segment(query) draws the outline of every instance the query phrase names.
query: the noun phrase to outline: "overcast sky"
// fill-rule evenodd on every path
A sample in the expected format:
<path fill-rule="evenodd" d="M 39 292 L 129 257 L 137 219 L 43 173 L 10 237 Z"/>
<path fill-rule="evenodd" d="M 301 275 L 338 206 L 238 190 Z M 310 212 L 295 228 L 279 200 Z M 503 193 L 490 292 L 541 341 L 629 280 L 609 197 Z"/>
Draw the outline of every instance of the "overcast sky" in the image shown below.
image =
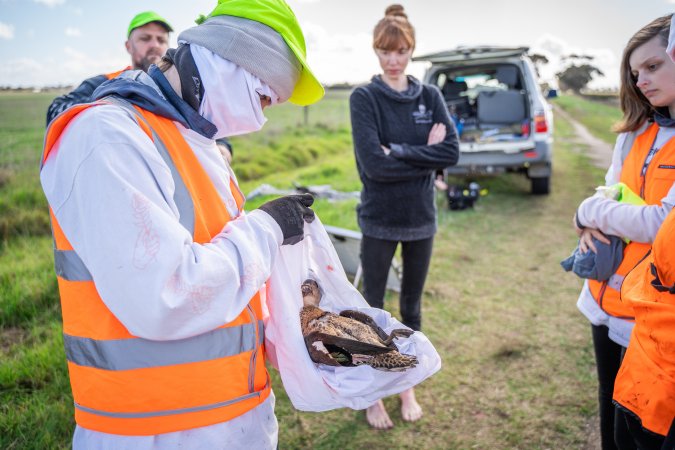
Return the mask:
<path fill-rule="evenodd" d="M 607 74 L 605 78 L 594 81 L 594 87 L 618 86 L 618 69 L 622 48 L 633 33 L 653 19 L 675 11 L 675 0 L 445 0 L 410 0 L 401 2 L 417 32 L 417 55 L 451 48 L 457 45 L 522 45 L 547 55 L 551 62 L 542 75 L 550 78 L 557 68 L 560 54 L 581 53 L 595 56 L 594 64 Z M 124 67 L 130 62 L 123 45 L 129 21 L 138 12 L 150 9 L 162 14 L 179 31 L 194 25 L 194 20 L 200 13 L 209 14 L 216 0 L 169 1 L 145 0 L 86 1 L 82 0 L 0 0 L 0 86 L 38 86 L 79 83 L 84 78 Z M 288 0 L 305 32 L 310 67 L 324 84 L 367 81 L 379 68 L 371 48 L 373 28 L 391 2 L 379 0 Z M 426 68 L 422 62 L 410 65 L 410 73 L 420 77 Z M 177 33 L 173 33 L 171 41 L 174 47 Z"/>

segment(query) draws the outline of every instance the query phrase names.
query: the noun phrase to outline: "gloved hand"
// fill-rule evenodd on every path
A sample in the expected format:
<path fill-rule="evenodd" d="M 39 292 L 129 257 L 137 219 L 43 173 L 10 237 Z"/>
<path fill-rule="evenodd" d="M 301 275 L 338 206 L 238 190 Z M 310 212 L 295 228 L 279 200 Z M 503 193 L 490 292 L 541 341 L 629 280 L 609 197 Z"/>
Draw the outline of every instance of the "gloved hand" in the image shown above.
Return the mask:
<path fill-rule="evenodd" d="M 300 195 L 291 195 L 275 199 L 265 203 L 258 208 L 270 215 L 277 223 L 281 228 L 283 236 L 283 241 L 282 245 L 292 245 L 301 241 L 304 237 L 304 222 L 311 223 L 315 216 L 314 211 L 310 207 L 313 203 L 313 197 L 310 193 Z"/>

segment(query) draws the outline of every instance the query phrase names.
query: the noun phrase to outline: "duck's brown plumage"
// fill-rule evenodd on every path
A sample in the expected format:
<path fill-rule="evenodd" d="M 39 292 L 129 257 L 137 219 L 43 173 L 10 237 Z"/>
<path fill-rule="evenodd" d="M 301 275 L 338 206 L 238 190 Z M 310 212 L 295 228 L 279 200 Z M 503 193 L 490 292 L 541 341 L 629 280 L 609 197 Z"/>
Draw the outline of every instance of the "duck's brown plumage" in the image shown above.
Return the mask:
<path fill-rule="evenodd" d="M 393 342 L 396 337 L 409 337 L 414 332 L 407 329 L 394 330 L 389 336 L 367 315 L 358 311 L 346 310 L 338 314 L 325 311 L 318 307 L 321 297 L 319 285 L 314 280 L 306 280 L 301 287 L 304 305 L 300 313 L 301 328 L 310 357 L 314 362 L 337 366 L 354 366 L 366 364 L 380 370 L 391 371 L 401 371 L 413 367 L 418 363 L 415 356 L 401 354 Z"/>

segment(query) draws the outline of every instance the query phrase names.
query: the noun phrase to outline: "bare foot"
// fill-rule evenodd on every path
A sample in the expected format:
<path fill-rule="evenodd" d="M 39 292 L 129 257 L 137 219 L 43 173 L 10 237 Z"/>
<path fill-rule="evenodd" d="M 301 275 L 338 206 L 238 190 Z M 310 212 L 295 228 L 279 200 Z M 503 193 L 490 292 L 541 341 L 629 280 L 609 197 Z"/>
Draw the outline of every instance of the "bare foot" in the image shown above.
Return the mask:
<path fill-rule="evenodd" d="M 368 424 L 372 427 L 376 429 L 389 429 L 393 427 L 393 423 L 390 418 L 383 404 L 382 400 L 378 400 L 378 402 L 371 406 L 367 408 L 366 413 L 366 417 Z"/>
<path fill-rule="evenodd" d="M 401 413 L 403 420 L 409 422 L 413 422 L 419 420 L 423 414 L 421 406 L 417 403 L 414 392 L 413 387 L 399 394 L 402 402 L 401 409 Z"/>

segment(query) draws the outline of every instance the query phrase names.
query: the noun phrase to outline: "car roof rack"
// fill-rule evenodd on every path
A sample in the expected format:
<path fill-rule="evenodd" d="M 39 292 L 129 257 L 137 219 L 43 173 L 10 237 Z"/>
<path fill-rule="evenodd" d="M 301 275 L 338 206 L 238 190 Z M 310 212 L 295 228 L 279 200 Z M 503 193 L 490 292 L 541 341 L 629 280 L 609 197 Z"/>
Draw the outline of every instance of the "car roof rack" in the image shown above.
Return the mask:
<path fill-rule="evenodd" d="M 459 46 L 454 49 L 413 57 L 412 61 L 428 61 L 434 63 L 440 63 L 464 60 L 472 60 L 496 58 L 514 56 L 519 56 L 528 52 L 530 47 L 511 47 L 489 46 Z"/>

